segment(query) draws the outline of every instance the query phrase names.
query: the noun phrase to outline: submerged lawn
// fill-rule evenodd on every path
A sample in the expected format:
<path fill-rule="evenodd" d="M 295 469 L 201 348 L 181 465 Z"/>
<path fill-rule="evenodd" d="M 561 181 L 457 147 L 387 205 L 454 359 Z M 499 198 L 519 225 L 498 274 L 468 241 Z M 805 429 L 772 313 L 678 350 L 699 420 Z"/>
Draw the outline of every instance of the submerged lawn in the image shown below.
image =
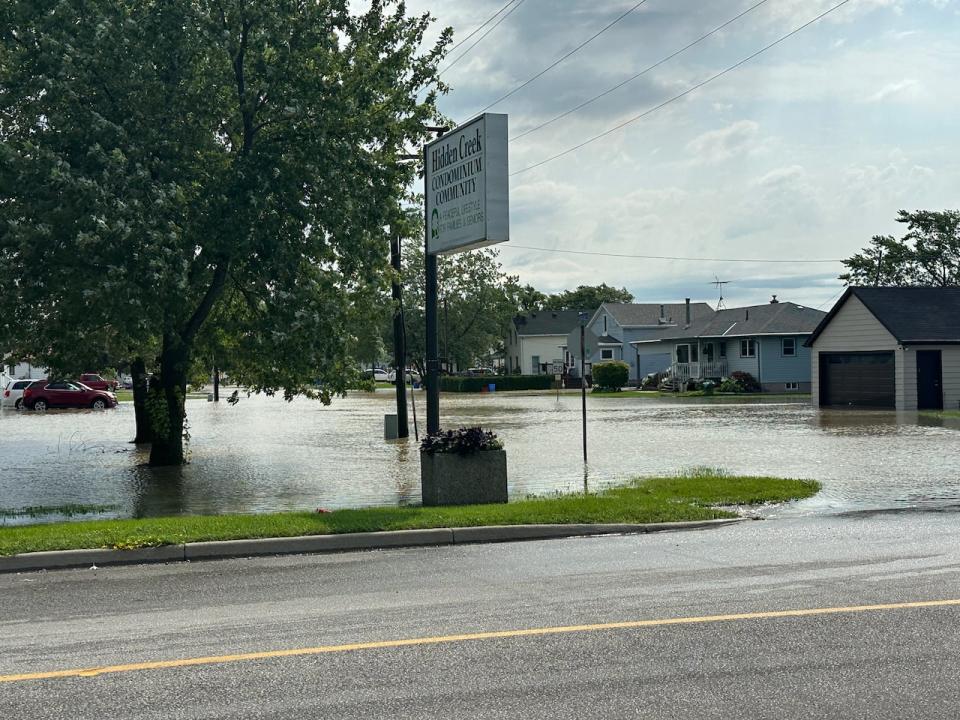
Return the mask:
<path fill-rule="evenodd" d="M 757 477 L 736 477 L 701 473 L 684 476 L 635 480 L 628 485 L 593 494 L 579 494 L 522 500 L 506 504 L 445 507 L 386 507 L 340 510 L 328 513 L 294 512 L 254 515 L 187 516 L 118 520 L 104 520 L 0 527 L 0 555 L 46 550 L 90 548 L 131 548 L 201 541 L 446 527 L 462 527 L 483 525 L 662 522 L 737 517 L 732 511 L 717 509 L 715 505 L 741 505 L 785 501 L 813 496 L 821 486 L 815 481 Z"/>

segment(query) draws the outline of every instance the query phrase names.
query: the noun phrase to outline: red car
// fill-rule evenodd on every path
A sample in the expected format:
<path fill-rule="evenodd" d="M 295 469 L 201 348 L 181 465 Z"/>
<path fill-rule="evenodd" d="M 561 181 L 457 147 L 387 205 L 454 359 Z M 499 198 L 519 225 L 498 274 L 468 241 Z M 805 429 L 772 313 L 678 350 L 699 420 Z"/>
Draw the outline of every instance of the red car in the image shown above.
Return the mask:
<path fill-rule="evenodd" d="M 24 390 L 22 405 L 33 410 L 43 411 L 51 408 L 70 407 L 101 409 L 112 408 L 118 404 L 114 393 L 93 389 L 79 382 L 57 381 L 51 382 L 39 381 Z"/>
<path fill-rule="evenodd" d="M 114 380 L 106 380 L 101 375 L 93 373 L 87 373 L 80 376 L 79 381 L 82 384 L 94 390 L 111 391 L 115 391 L 118 386 L 118 382 Z"/>

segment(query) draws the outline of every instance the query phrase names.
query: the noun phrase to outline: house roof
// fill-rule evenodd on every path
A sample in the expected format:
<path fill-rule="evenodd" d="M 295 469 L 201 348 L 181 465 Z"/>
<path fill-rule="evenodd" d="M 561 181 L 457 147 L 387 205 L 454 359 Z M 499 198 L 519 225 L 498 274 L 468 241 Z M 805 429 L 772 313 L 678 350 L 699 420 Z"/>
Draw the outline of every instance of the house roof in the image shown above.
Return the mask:
<path fill-rule="evenodd" d="M 935 287 L 849 287 L 813 332 L 806 344 L 812 344 L 852 295 L 856 296 L 900 344 L 949 344 L 960 343 L 960 287 L 941 288 Z"/>
<path fill-rule="evenodd" d="M 670 328 L 650 341 L 696 338 L 701 337 L 732 337 L 762 335 L 785 335 L 804 334 L 812 332 L 826 315 L 824 312 L 789 302 L 779 302 L 745 307 L 718 310 L 710 316 L 694 322 L 688 327 L 678 327 Z M 644 341 L 638 341 L 634 344 L 639 344 Z"/>
<path fill-rule="evenodd" d="M 622 344 L 622 341 L 609 335 L 605 334 L 598 338 L 598 343 L 602 345 L 618 345 Z"/>
<path fill-rule="evenodd" d="M 525 315 L 517 315 L 512 319 L 518 335 L 566 335 L 574 329 L 579 323 L 579 313 L 584 312 L 591 317 L 594 311 L 590 310 L 571 310 L 551 311 L 547 310 L 529 313 Z"/>
<path fill-rule="evenodd" d="M 650 303 L 604 303 L 601 308 L 606 310 L 621 327 L 654 326 L 660 325 L 661 318 L 665 318 L 669 323 L 683 324 L 685 321 L 686 303 L 670 303 L 666 304 Z M 691 318 L 695 321 L 714 312 L 709 304 L 702 302 L 690 303 Z"/>

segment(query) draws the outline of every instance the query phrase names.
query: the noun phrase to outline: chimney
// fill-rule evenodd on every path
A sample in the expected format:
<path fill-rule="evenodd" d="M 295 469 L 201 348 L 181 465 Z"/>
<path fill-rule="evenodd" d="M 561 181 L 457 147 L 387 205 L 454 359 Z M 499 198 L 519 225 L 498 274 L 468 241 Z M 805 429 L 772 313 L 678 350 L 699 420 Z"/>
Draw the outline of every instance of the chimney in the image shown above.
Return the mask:
<path fill-rule="evenodd" d="M 685 298 L 685 318 L 686 326 L 689 327 L 691 323 L 691 313 L 690 298 Z"/>
<path fill-rule="evenodd" d="M 663 303 L 659 307 L 659 315 L 658 324 L 662 324 L 666 323 L 665 311 Z"/>
<path fill-rule="evenodd" d="M 773 294 L 772 297 L 771 301 L 770 299 L 770 304 L 777 304 L 779 303 L 779 299 L 778 301 L 776 294 Z"/>
<path fill-rule="evenodd" d="M 749 321 L 749 309 L 745 309 L 745 321 Z"/>

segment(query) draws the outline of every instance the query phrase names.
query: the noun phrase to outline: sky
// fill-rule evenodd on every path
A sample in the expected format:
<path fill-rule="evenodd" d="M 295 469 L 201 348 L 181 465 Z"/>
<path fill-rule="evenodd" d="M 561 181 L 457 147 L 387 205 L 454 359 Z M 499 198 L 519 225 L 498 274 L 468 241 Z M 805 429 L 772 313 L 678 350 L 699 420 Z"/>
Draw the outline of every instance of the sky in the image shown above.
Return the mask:
<path fill-rule="evenodd" d="M 504 269 L 545 293 L 600 282 L 626 287 L 641 302 L 678 302 L 687 297 L 715 305 L 719 296 L 713 280 L 729 281 L 722 293 L 728 307 L 766 302 L 772 296 L 825 310 L 842 291 L 840 259 L 856 253 L 876 234 L 903 234 L 904 228 L 894 220 L 899 209 L 960 209 L 960 0 L 853 0 L 741 66 L 585 146 L 535 168 L 529 167 L 648 111 L 740 61 L 834 6 L 840 0 L 766 0 L 724 29 L 577 112 L 510 142 L 510 242 L 498 246 Z M 647 0 L 578 52 L 501 102 L 486 108 L 635 6 L 637 0 L 519 0 L 508 17 L 441 75 L 451 89 L 440 101 L 440 111 L 457 123 L 484 111 L 508 113 L 511 139 L 648 68 L 756 4 L 759 0 Z M 450 25 L 456 43 L 495 13 L 507 0 L 407 0 L 411 13 L 430 12 L 436 19 L 432 37 Z M 690 258 L 694 260 L 662 260 L 570 254 L 558 250 Z M 490 24 L 441 62 L 441 70 L 484 33 Z M 731 259 L 786 261 L 777 263 L 735 262 Z"/>

